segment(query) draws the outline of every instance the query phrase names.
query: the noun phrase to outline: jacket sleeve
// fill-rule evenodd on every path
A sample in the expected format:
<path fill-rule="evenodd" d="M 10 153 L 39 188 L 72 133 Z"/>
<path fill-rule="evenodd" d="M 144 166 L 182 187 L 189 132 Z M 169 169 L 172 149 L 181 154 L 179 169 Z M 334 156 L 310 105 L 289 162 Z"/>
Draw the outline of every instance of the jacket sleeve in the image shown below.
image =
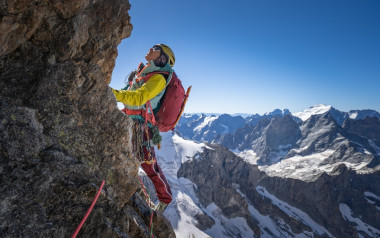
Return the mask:
<path fill-rule="evenodd" d="M 119 90 L 111 89 L 114 94 L 116 98 L 116 100 L 124 104 L 132 106 L 140 106 L 144 104 L 149 100 L 153 98 L 158 94 L 165 88 L 166 82 L 165 78 L 160 74 L 155 74 L 147 81 L 149 82 L 144 83 L 141 87 L 134 91 Z"/>

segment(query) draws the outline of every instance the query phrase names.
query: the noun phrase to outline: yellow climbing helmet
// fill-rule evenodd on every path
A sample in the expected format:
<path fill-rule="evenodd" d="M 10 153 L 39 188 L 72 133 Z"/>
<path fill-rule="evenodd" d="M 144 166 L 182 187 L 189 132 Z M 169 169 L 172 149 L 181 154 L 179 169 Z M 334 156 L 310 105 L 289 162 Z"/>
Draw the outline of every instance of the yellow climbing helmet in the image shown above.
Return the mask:
<path fill-rule="evenodd" d="M 164 44 L 158 44 L 158 46 L 160 46 L 164 54 L 168 57 L 169 64 L 172 68 L 174 66 L 175 62 L 175 56 L 173 52 L 170 47 Z"/>

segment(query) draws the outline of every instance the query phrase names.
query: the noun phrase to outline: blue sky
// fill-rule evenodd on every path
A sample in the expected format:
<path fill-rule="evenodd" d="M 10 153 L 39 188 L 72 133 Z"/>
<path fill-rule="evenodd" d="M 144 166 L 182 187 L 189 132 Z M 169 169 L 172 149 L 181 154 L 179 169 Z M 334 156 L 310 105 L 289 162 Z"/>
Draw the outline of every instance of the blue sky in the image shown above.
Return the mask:
<path fill-rule="evenodd" d="M 116 88 L 123 88 L 124 79 L 139 63 L 145 61 L 144 57 L 151 46 L 157 43 L 165 43 L 172 48 L 176 56 L 175 70 L 185 87 L 192 85 L 192 90 L 184 112 L 233 113 L 263 113 L 286 108 L 293 112 L 301 111 L 313 105 L 323 103 L 344 111 L 355 109 L 372 109 L 380 111 L 380 0 L 237 0 L 233 1 L 199 0 L 188 1 L 174 0 L 129 0 L 132 6 L 129 12 L 134 28 L 130 37 L 122 41 L 118 48 L 118 55 L 110 86 Z"/>

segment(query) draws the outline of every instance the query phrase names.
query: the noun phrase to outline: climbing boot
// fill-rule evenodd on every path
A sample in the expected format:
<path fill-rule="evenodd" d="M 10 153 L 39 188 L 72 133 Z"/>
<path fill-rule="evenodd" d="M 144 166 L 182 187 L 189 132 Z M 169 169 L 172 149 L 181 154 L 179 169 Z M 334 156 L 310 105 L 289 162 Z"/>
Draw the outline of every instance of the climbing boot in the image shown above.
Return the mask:
<path fill-rule="evenodd" d="M 164 202 L 158 201 L 160 202 L 156 205 L 155 210 L 155 211 L 163 213 L 161 212 L 165 212 L 164 211 L 168 205 L 169 204 L 162 203 Z"/>
<path fill-rule="evenodd" d="M 146 202 L 146 205 L 150 207 L 152 209 L 154 209 L 156 205 L 150 200 L 149 195 L 144 192 L 143 189 L 138 189 L 136 192 L 141 198 L 142 199 Z"/>

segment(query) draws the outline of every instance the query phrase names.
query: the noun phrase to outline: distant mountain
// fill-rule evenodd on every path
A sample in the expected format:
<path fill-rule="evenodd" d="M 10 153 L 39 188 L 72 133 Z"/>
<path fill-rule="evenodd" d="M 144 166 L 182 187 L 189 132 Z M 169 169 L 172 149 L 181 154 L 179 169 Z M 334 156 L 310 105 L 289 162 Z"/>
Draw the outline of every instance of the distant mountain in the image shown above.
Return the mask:
<path fill-rule="evenodd" d="M 375 117 L 380 118 L 380 113 L 376 111 L 367 109 L 369 110 L 350 110 L 348 113 L 350 119 L 356 119 L 354 120 L 365 119 L 367 117 Z"/>
<path fill-rule="evenodd" d="M 278 109 L 275 109 L 274 111 L 267 113 L 261 116 L 258 114 L 252 115 L 251 117 L 247 117 L 246 120 L 247 124 L 254 126 L 258 123 L 258 121 L 264 118 L 270 119 L 274 117 L 283 117 L 287 115 L 291 114 L 289 110 L 287 109 L 282 110 Z"/>
<path fill-rule="evenodd" d="M 291 114 L 288 110 L 278 110 L 262 115 L 252 115 L 246 118 L 224 114 L 220 115 L 184 115 L 178 127 L 178 134 L 165 133 L 161 151 L 157 151 L 158 160 L 172 187 L 174 199 L 164 214 L 171 223 L 178 237 L 333 237 L 380 237 L 380 183 L 375 182 L 380 180 L 380 118 L 378 112 L 370 110 L 342 112 L 330 106 L 316 105 L 298 113 Z M 184 136 L 193 140 L 184 139 L 180 135 Z M 192 140 L 212 143 L 200 143 Z"/>
<path fill-rule="evenodd" d="M 331 110 L 332 108 L 331 106 L 327 106 L 322 104 L 317 104 L 319 105 L 315 105 L 306 109 L 301 112 L 295 113 L 293 113 L 293 116 L 300 118 L 302 121 L 306 121 L 308 119 L 313 115 L 323 114 Z"/>
<path fill-rule="evenodd" d="M 291 114 L 288 110 L 278 110 L 262 115 L 252 115 L 246 118 L 224 114 L 218 115 L 184 115 L 177 128 L 178 134 L 163 133 L 162 149 L 157 151 L 157 157 L 173 191 L 174 200 L 163 215 L 171 222 L 177 237 L 319 237 L 380 237 L 380 184 L 375 181 L 380 181 L 380 118 L 377 112 L 370 110 L 342 112 L 330 106 L 316 105 L 298 113 Z"/>
<path fill-rule="evenodd" d="M 313 115 L 323 114 L 327 112 L 329 112 L 336 122 L 341 126 L 345 120 L 349 118 L 355 120 L 363 119 L 367 117 L 373 117 L 380 118 L 380 113 L 374 110 L 351 110 L 348 112 L 343 112 L 338 110 L 331 106 L 329 106 L 322 104 L 318 104 L 304 110 L 304 111 L 296 113 L 293 113 L 293 117 L 294 116 L 302 120 L 302 121 L 306 121 L 308 119 Z"/>
<path fill-rule="evenodd" d="M 267 173 L 279 176 L 298 178 L 298 177 L 309 178 L 311 179 L 332 168 L 337 162 L 342 163 L 351 162 L 346 165 L 352 168 L 362 168 L 367 167 L 368 171 L 380 164 L 380 118 L 368 118 L 361 120 L 346 119 L 343 128 L 338 124 L 329 111 L 322 114 L 317 114 L 313 115 L 307 120 L 301 123 L 294 121 L 290 115 L 282 118 L 278 117 L 270 119 L 262 119 L 255 127 L 247 126 L 236 131 L 234 135 L 228 135 L 220 136 L 217 142 L 233 150 L 241 156 L 250 160 L 255 164 L 262 166 Z M 313 171 L 306 170 L 302 172 L 302 167 L 314 167 Z"/>
<path fill-rule="evenodd" d="M 198 143 L 183 139 L 178 134 L 164 133 L 163 138 L 162 149 L 157 151 L 157 156 L 162 169 L 166 175 L 173 192 L 173 201 L 163 214 L 170 221 L 177 237 L 268 237 L 378 237 L 380 233 L 380 184 L 372 182 L 380 180 L 380 168 L 369 171 L 362 167 L 357 169 L 358 173 L 354 170 L 350 170 L 345 166 L 356 161 L 335 161 L 326 172 L 310 179 L 307 173 L 313 173 L 313 163 L 318 162 L 318 153 L 303 151 L 304 155 L 309 157 L 310 162 L 298 168 L 299 173 L 297 178 L 281 177 L 270 173 L 263 167 L 252 164 L 244 158 L 237 156 L 227 149 L 219 145 Z M 313 115 L 306 128 L 312 125 L 333 129 L 337 125 L 328 114 Z M 284 118 L 276 117 L 275 124 L 290 123 Z M 288 164 L 288 167 L 279 167 L 278 173 L 299 165 Z M 324 133 L 323 138 L 328 137 L 328 133 Z M 314 129 L 307 132 L 314 133 Z M 300 139 L 304 136 L 301 132 Z M 149 180 L 143 182 L 148 184 Z"/>
<path fill-rule="evenodd" d="M 187 114 L 183 115 L 178 123 L 177 127 L 177 131 L 185 138 L 190 139 L 201 142 L 213 142 L 214 140 L 222 135 L 229 134 L 233 134 L 237 130 L 244 127 L 246 125 L 250 125 L 254 126 L 257 122 L 264 118 L 272 118 L 278 116 L 282 117 L 291 113 L 287 109 L 283 110 L 277 109 L 272 112 L 263 115 L 255 114 L 256 115 L 242 114 L 244 113 L 231 115 L 227 114 Z"/>
<path fill-rule="evenodd" d="M 298 154 L 294 151 L 299 151 L 304 150 L 305 141 L 315 140 L 316 146 L 308 148 L 311 150 L 319 151 L 324 143 L 317 141 L 324 140 L 331 144 L 334 139 L 327 137 L 331 134 L 347 139 L 354 140 L 352 136 L 347 135 L 353 132 L 348 132 L 343 128 L 343 124 L 352 125 L 348 122 L 365 120 L 361 118 L 372 118 L 377 121 L 380 117 L 380 114 L 373 110 L 358 110 L 347 112 L 342 112 L 330 106 L 319 104 L 304 110 L 304 111 L 292 114 L 287 109 L 283 110 L 276 109 L 272 112 L 261 115 L 256 114 L 245 118 L 245 124 L 242 117 L 233 117 L 226 114 L 217 116 L 193 115 L 190 117 L 185 117 L 179 121 L 178 131 L 183 137 L 197 141 L 221 144 L 233 150 L 243 151 L 250 150 L 255 152 L 258 164 L 263 165 L 269 165 L 290 156 Z M 375 136 L 371 136 L 375 139 L 363 144 L 366 150 L 373 150 L 374 146 L 380 146 L 379 139 Z M 326 138 L 322 136 L 326 135 L 320 131 L 313 132 L 317 135 L 321 135 L 319 139 L 309 133 L 310 128 L 317 128 L 321 130 L 329 131 Z M 357 143 L 362 143 L 360 139 L 355 139 Z M 324 118 L 328 118 L 328 121 L 322 122 Z M 313 123 L 317 125 L 320 123 L 321 127 L 317 127 Z M 370 142 L 373 146 L 368 146 Z"/>
<path fill-rule="evenodd" d="M 182 116 L 179 122 L 177 127 L 177 131 L 180 132 L 183 137 L 197 141 L 213 141 L 217 135 L 228 134 L 232 134 L 239 128 L 243 127 L 245 124 L 245 119 L 240 116 L 232 116 L 227 114 L 206 116 L 205 114 L 198 115 L 194 114 L 195 115 L 186 115 Z"/>

